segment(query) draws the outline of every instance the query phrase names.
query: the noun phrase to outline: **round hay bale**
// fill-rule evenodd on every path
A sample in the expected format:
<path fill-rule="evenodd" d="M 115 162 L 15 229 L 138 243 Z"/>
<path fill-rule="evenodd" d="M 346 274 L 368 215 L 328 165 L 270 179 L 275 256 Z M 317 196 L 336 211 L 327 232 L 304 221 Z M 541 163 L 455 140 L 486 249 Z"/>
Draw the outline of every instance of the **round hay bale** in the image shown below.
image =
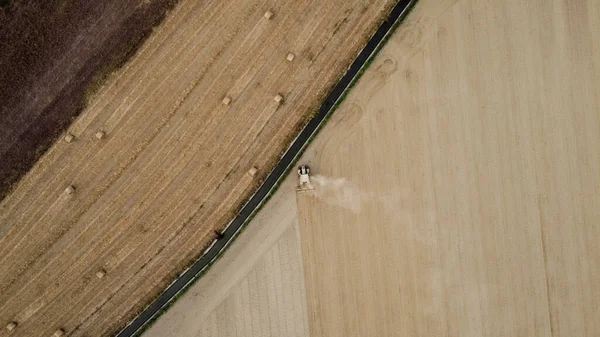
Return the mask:
<path fill-rule="evenodd" d="M 13 321 L 9 323 L 6 327 L 6 329 L 10 332 L 14 330 L 18 325 L 19 324 L 15 321 Z"/>
<path fill-rule="evenodd" d="M 290 52 L 290 53 L 287 54 L 286 59 L 287 61 L 292 62 L 294 60 L 295 56 L 294 54 Z"/>
<path fill-rule="evenodd" d="M 229 97 L 227 96 L 223 98 L 222 103 L 223 105 L 227 106 L 231 103 L 232 99 Z"/>
<path fill-rule="evenodd" d="M 105 136 L 105 132 L 103 131 L 98 131 L 97 133 L 96 131 L 95 137 L 100 140 L 104 138 Z"/>
<path fill-rule="evenodd" d="M 264 13 L 264 17 L 269 20 L 273 17 L 274 13 L 271 11 L 269 10 Z"/>
<path fill-rule="evenodd" d="M 64 138 L 64 140 L 66 143 L 70 143 L 74 140 L 74 136 L 72 134 L 68 133 L 67 133 Z"/>
<path fill-rule="evenodd" d="M 68 195 L 72 195 L 75 191 L 75 187 L 73 185 L 69 185 L 71 186 L 66 187 L 64 192 Z"/>
<path fill-rule="evenodd" d="M 248 174 L 252 177 L 254 177 L 256 174 L 258 170 L 256 167 L 252 167 L 248 172 Z"/>
<path fill-rule="evenodd" d="M 277 94 L 274 98 L 274 101 L 278 103 L 282 103 L 283 101 L 283 96 L 281 94 Z"/>
<path fill-rule="evenodd" d="M 57 329 L 53 334 L 53 337 L 60 337 L 64 336 L 65 332 L 66 331 L 62 328 Z"/>
<path fill-rule="evenodd" d="M 104 269 L 100 269 L 100 270 L 96 272 L 96 274 L 97 278 L 101 279 L 102 278 L 106 275 L 106 271 Z"/>

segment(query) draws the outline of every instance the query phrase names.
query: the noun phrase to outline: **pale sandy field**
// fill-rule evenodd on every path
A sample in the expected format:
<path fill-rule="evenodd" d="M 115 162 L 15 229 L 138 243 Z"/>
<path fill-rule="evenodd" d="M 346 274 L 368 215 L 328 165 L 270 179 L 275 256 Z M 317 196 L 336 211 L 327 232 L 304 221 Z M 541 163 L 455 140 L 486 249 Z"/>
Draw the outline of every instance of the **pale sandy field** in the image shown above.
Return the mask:
<path fill-rule="evenodd" d="M 298 226 L 287 228 L 283 235 L 276 243 L 254 267 L 246 277 L 232 291 L 226 299 L 222 302 L 198 325 L 202 328 L 192 336 L 205 337 L 232 337 L 280 336 L 301 337 L 308 336 L 308 325 L 303 287 L 303 277 L 298 236 Z M 162 336 L 185 336 L 185 333 L 162 334 Z M 181 329 L 183 333 L 188 329 Z"/>
<path fill-rule="evenodd" d="M 309 328 L 306 310 L 303 270 L 302 266 L 295 192 L 296 176 L 291 174 L 284 182 L 266 205 L 232 244 L 221 259 L 142 335 L 146 337 L 175 336 L 179 337 L 242 336 L 280 336 L 307 337 Z"/>
<path fill-rule="evenodd" d="M 450 1 L 441 6 L 439 1 L 422 0 L 349 96 L 313 146 L 312 169 L 319 174 L 314 192 L 297 195 L 311 337 L 360 336 L 589 336 L 600 336 L 600 93 L 600 1 Z"/>
<path fill-rule="evenodd" d="M 297 193 L 297 206 L 292 203 L 294 172 L 218 264 L 144 336 L 165 336 L 174 331 L 183 336 L 222 335 L 229 323 L 239 327 L 245 319 L 260 323 L 260 309 L 280 287 L 287 299 L 300 290 L 306 300 L 306 316 L 311 337 L 350 336 L 600 336 L 600 250 L 595 246 L 600 238 L 600 42 L 600 5 L 591 1 L 553 2 L 421 0 L 300 161 L 312 165 L 314 191 Z M 283 243 L 288 244 L 291 236 L 283 233 L 299 223 L 305 284 L 295 279 L 267 290 L 267 296 L 244 303 L 245 292 L 256 294 L 264 285 L 247 281 L 264 272 L 278 275 L 286 269 L 264 267 Z M 285 315 L 271 314 L 268 324 L 283 324 Z M 253 336 L 285 336 L 262 332 Z"/>
<path fill-rule="evenodd" d="M 55 144 L 0 205 L 0 336 L 10 335 L 3 326 L 14 320 L 20 323 L 10 336 L 50 336 L 57 328 L 64 328 L 68 336 L 101 336 L 109 334 L 128 321 L 215 237 L 213 230 L 223 227 L 243 200 L 269 170 L 298 127 L 353 58 L 393 2 L 385 0 L 361 1 L 207 1 L 183 0 L 148 40 L 130 63 L 112 76 L 68 131 L 76 138 L 71 144 L 61 141 Z M 272 100 L 278 92 L 285 99 L 281 105 Z M 254 178 L 246 173 L 252 166 L 259 168 Z M 76 187 L 73 195 L 63 194 L 68 185 Z M 269 21 L 262 16 L 268 9 L 275 13 Z M 232 97 L 228 107 L 220 103 L 225 96 Z M 104 139 L 95 139 L 96 131 L 105 131 Z M 292 63 L 285 60 L 289 52 L 296 54 Z M 100 269 L 107 273 L 101 279 L 95 276 Z"/>

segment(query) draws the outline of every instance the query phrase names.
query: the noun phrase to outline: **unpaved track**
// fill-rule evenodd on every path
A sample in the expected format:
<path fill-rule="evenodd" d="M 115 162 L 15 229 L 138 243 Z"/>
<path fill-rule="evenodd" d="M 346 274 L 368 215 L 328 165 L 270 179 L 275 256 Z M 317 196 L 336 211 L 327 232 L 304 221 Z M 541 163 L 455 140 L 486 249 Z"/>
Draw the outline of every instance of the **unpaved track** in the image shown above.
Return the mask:
<path fill-rule="evenodd" d="M 200 321 L 196 318 L 185 321 L 186 327 L 169 324 L 162 324 L 144 334 L 144 336 L 165 336 L 230 337 L 280 336 L 301 337 L 308 337 L 308 327 L 304 294 L 302 290 L 303 277 L 301 273 L 301 261 L 297 226 L 288 228 L 277 242 L 254 267 L 243 280 L 232 289 L 230 294 L 205 318 Z"/>
<path fill-rule="evenodd" d="M 266 205 L 260 210 L 247 227 L 235 240 L 220 259 L 216 262 L 200 280 L 190 287 L 188 291 L 143 334 L 144 337 L 176 336 L 181 337 L 210 336 L 286 336 L 308 337 L 308 323 L 302 266 L 296 205 L 295 188 L 298 177 L 294 174 L 287 177 Z"/>
<path fill-rule="evenodd" d="M 315 192 L 298 193 L 298 207 L 311 337 L 360 336 L 540 336 L 546 337 L 599 336 L 600 280 L 600 119 L 600 4 L 596 1 L 420 1 L 314 142 L 305 159 L 314 171 Z"/>
<path fill-rule="evenodd" d="M 106 335 L 128 320 L 213 238 L 212 230 L 223 226 L 276 159 L 294 131 L 353 57 L 391 5 L 390 1 L 278 1 L 224 2 L 183 0 L 175 9 L 129 64 L 112 77 L 69 130 L 77 139 L 71 144 L 58 142 L 0 205 L 0 316 L 4 321 L 17 320 L 20 324 L 12 336 L 48 335 L 63 326 L 71 336 Z M 286 101 L 280 107 L 272 100 L 276 93 L 282 93 Z M 65 196 L 63 191 L 71 183 L 77 188 L 74 196 Z M 108 270 L 105 278 L 97 279 L 94 274 L 100 267 Z M 255 178 L 245 174 L 252 165 L 260 169 Z M 268 8 L 276 14 L 271 21 L 261 17 Z M 227 94 L 233 99 L 229 107 L 222 106 L 221 100 Z M 292 64 L 284 60 L 290 50 L 297 55 Z M 98 140 L 93 136 L 99 129 L 107 133 L 104 139 Z"/>

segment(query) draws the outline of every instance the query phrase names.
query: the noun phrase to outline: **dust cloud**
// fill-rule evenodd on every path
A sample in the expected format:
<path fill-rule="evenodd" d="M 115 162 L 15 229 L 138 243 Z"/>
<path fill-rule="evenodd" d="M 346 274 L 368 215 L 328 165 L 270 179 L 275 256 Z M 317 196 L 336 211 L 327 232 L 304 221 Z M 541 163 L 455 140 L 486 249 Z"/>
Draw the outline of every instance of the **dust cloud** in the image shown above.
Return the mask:
<path fill-rule="evenodd" d="M 322 175 L 316 175 L 311 177 L 311 181 L 314 188 L 315 197 L 328 204 L 338 206 L 348 210 L 356 214 L 360 213 L 364 202 L 373 197 L 370 194 L 362 191 L 355 185 L 347 179 L 342 177 L 338 178 L 327 177 Z"/>

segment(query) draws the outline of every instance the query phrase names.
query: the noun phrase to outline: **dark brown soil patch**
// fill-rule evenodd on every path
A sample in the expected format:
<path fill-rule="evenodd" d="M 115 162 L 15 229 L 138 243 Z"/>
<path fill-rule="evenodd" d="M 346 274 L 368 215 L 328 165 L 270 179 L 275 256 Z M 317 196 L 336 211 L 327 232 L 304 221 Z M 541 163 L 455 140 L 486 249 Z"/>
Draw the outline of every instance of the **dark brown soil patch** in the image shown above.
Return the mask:
<path fill-rule="evenodd" d="M 85 106 L 86 96 L 90 89 L 97 88 L 111 72 L 123 65 L 133 54 L 177 0 L 99 0 L 95 1 L 57 0 L 39 1 L 14 0 L 2 2 L 0 8 L 0 201 L 6 196 L 10 189 L 35 163 Z"/>

